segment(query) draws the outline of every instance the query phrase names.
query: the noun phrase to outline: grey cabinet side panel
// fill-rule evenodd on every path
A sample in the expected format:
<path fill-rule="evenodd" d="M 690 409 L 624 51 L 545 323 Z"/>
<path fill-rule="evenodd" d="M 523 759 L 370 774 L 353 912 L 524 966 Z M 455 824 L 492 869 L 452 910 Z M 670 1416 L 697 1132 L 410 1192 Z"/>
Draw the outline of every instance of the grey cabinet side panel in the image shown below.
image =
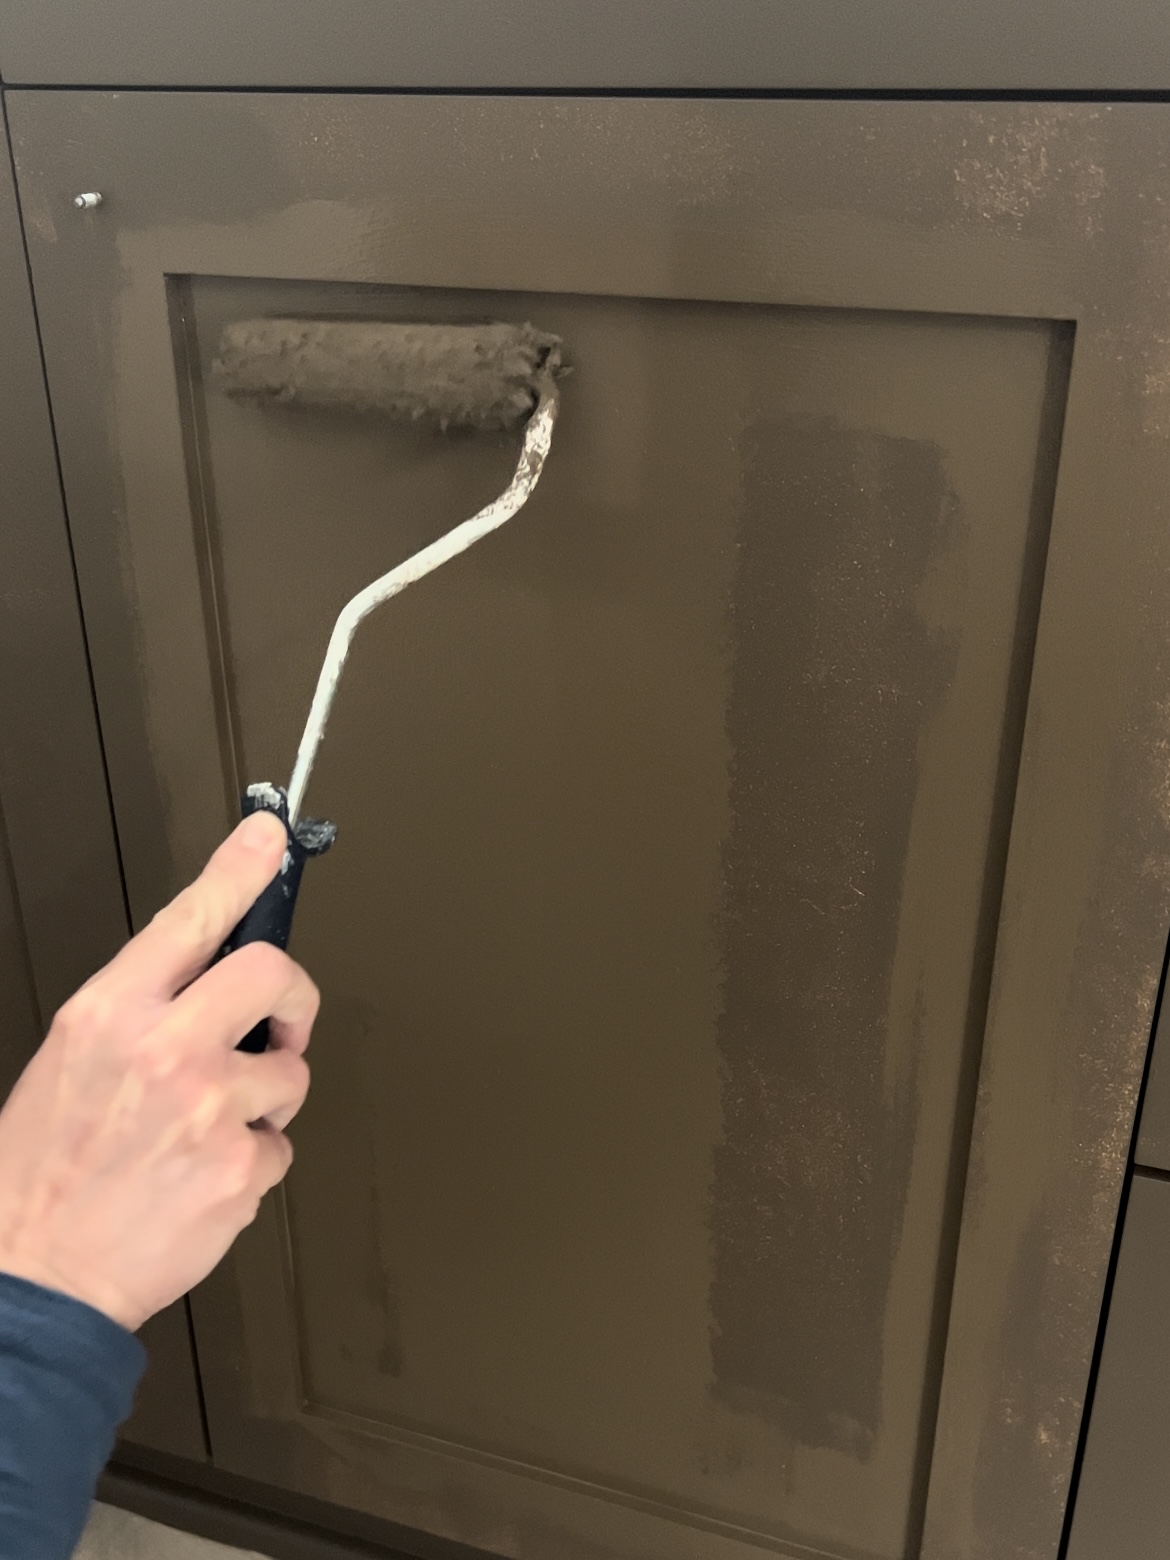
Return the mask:
<path fill-rule="evenodd" d="M 0 801 L 8 827 L 13 873 L 26 929 L 38 1001 L 45 1020 L 65 997 L 109 957 L 126 935 L 125 908 L 58 476 L 8 148 L 6 139 L 0 151 L 0 476 L 0 711 Z"/>
<path fill-rule="evenodd" d="M 1072 1529 L 1068 1560 L 1163 1560 L 1170 1525 L 1170 1339 L 1170 1185 L 1138 1173 L 1133 1182 Z"/>
<path fill-rule="evenodd" d="M 85 0 L 0 0 L 0 70 L 8 83 L 70 85 L 311 86 L 389 88 L 978 90 L 1160 90 L 1166 87 L 1165 61 L 1170 50 L 1170 10 L 1159 0 L 1128 0 L 1107 7 L 1090 0 L 1034 0 L 1024 9 L 1009 0 L 932 4 L 927 0 L 880 0 L 866 7 L 815 0 L 635 0 L 552 0 L 541 8 L 516 0 L 346 0 L 323 6 L 316 0 L 209 0 L 198 6 L 126 0 L 96 6 Z"/>

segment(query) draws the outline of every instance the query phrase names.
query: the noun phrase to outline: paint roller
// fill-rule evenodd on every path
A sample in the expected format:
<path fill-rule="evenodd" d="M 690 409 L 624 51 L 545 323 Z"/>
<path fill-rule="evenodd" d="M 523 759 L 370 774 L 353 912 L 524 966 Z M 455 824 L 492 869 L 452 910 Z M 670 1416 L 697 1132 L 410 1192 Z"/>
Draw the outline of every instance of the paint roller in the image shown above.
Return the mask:
<path fill-rule="evenodd" d="M 265 781 L 247 786 L 242 802 L 243 814 L 271 810 L 286 824 L 288 842 L 281 870 L 230 934 L 217 958 L 256 940 L 287 947 L 300 882 L 307 860 L 328 850 L 338 833 L 333 822 L 301 817 L 301 807 L 346 657 L 357 627 L 370 612 L 504 524 L 517 513 L 535 489 L 548 453 L 559 404 L 557 378 L 565 372 L 560 339 L 524 323 L 444 324 L 267 318 L 230 323 L 224 330 L 212 372 L 230 398 L 261 406 L 289 406 L 374 413 L 448 430 L 497 431 L 525 427 L 516 470 L 506 490 L 485 508 L 362 589 L 343 607 L 332 630 L 287 789 Z M 268 1021 L 263 1019 L 240 1043 L 241 1050 L 261 1052 L 268 1046 Z"/>

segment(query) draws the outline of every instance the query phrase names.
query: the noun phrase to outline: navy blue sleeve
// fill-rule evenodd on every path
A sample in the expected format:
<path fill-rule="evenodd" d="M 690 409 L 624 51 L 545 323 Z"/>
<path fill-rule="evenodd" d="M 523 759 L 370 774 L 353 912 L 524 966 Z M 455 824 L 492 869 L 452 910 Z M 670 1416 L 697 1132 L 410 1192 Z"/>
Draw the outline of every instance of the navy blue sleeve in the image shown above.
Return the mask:
<path fill-rule="evenodd" d="M 65 1295 L 0 1272 L 0 1555 L 5 1560 L 68 1560 L 80 1538 L 94 1494 L 97 1478 L 110 1454 L 118 1425 L 128 1416 L 147 1355 L 138 1339 L 102 1313 Z"/>

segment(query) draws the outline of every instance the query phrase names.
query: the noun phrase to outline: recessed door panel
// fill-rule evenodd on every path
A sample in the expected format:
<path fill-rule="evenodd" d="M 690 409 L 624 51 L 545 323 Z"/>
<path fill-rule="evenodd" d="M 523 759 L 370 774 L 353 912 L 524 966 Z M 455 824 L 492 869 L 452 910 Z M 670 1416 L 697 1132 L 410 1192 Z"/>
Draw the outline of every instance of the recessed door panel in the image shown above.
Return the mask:
<path fill-rule="evenodd" d="M 999 851 L 993 807 L 1014 649 L 1031 634 L 1036 595 L 1020 602 L 1044 427 L 1045 392 L 1061 334 L 1046 324 L 621 299 L 312 287 L 195 277 L 177 286 L 226 672 L 225 695 L 243 777 L 286 778 L 332 618 L 362 584 L 489 500 L 509 479 L 516 437 L 442 434 L 362 416 L 240 406 L 218 388 L 213 361 L 224 324 L 267 312 L 393 319 L 528 318 L 562 336 L 573 367 L 547 473 L 532 503 L 507 530 L 395 601 L 360 630 L 308 800 L 343 828 L 339 848 L 311 871 L 296 950 L 322 981 L 325 1003 L 287 1203 L 299 1360 L 307 1413 L 411 1432 L 740 1525 L 894 1555 L 901 1551 L 926 1393 L 957 1081 L 987 982 L 975 959 L 990 852 Z"/>

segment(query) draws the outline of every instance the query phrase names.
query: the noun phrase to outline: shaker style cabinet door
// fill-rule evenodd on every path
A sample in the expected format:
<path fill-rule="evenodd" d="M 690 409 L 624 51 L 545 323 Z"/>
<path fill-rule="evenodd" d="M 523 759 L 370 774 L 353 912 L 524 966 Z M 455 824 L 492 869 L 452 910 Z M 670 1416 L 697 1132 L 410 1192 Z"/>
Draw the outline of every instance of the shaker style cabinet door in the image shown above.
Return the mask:
<path fill-rule="evenodd" d="M 126 936 L 126 911 L 62 498 L 16 193 L 6 139 L 0 125 L 0 732 L 1 880 L 21 902 L 12 924 L 11 982 L 0 997 L 0 1044 L 12 1060 L 0 1082 L 4 1096 L 60 1003 L 116 951 Z"/>
<path fill-rule="evenodd" d="M 191 874 L 231 823 L 242 783 L 286 780 L 331 623 L 351 593 L 496 495 L 511 474 L 518 440 L 227 398 L 213 367 L 225 326 L 259 316 L 528 321 L 562 337 L 573 370 L 542 486 L 508 527 L 381 610 L 359 630 L 307 802 L 341 829 L 335 850 L 307 869 L 293 945 L 325 996 L 291 1177 L 193 1303 L 213 1459 L 221 1468 L 522 1560 L 738 1560 L 764 1555 L 993 1560 L 1055 1556 L 1170 901 L 1170 816 L 1165 803 L 1170 568 L 1170 117 L 1160 107 L 15 92 L 10 112 L 128 890 L 139 923 Z"/>
<path fill-rule="evenodd" d="M 6 141 L 0 131 L 0 579 L 0 915 L 0 1101 L 7 1096 L 59 1005 L 117 950 L 127 935 L 126 909 L 65 517 L 17 202 Z M 181 1302 L 149 1321 L 140 1333 L 150 1359 L 124 1439 L 191 1458 L 205 1457 L 205 1443 L 186 1306 Z"/>

